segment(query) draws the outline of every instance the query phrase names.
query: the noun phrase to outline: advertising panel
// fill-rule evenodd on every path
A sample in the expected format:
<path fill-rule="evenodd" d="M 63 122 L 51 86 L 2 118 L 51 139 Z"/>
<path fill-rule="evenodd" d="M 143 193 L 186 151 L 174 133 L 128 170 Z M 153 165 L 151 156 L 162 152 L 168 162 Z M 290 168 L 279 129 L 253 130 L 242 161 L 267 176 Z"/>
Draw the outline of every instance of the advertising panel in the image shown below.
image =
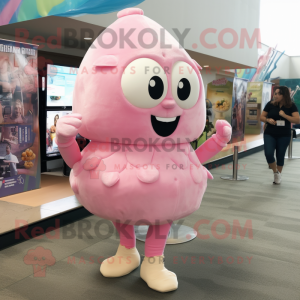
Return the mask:
<path fill-rule="evenodd" d="M 225 78 L 215 80 L 207 85 L 207 96 L 206 100 L 207 106 L 212 107 L 209 110 L 209 116 L 210 130 L 207 135 L 209 137 L 216 132 L 215 125 L 217 120 L 225 120 L 231 123 L 232 103 L 233 82 Z"/>
<path fill-rule="evenodd" d="M 40 159 L 39 154 L 40 145 L 39 136 L 38 109 L 38 83 L 37 60 L 37 46 L 28 44 L 0 39 L 0 197 L 35 189 L 40 187 L 40 168 L 39 163 Z"/>
<path fill-rule="evenodd" d="M 248 80 L 243 79 L 239 78 L 234 78 L 233 86 L 232 103 L 232 113 L 231 118 L 232 132 L 232 136 L 231 143 L 239 142 L 244 140 L 245 120 L 246 105 L 247 95 L 247 84 Z"/>

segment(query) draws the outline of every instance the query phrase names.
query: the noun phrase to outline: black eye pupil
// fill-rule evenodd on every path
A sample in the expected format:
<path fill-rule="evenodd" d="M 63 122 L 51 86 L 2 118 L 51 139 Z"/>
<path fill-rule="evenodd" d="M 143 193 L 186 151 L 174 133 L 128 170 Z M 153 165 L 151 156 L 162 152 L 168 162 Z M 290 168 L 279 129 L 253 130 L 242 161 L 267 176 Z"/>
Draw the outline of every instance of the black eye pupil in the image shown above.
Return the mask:
<path fill-rule="evenodd" d="M 152 99 L 157 100 L 163 95 L 164 89 L 164 85 L 162 79 L 158 76 L 154 76 L 150 79 L 148 87 L 149 94 Z"/>
<path fill-rule="evenodd" d="M 187 99 L 188 99 L 189 96 L 191 91 L 191 87 L 190 83 L 186 78 L 182 78 L 179 82 L 178 84 L 177 91 L 178 98 L 183 101 Z"/>

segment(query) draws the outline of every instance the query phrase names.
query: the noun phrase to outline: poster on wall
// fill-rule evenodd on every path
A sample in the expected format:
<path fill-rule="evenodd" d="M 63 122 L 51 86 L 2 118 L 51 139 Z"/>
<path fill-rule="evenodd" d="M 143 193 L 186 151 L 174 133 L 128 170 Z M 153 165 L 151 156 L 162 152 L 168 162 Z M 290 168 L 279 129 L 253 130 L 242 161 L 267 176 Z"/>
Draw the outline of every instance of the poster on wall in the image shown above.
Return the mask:
<path fill-rule="evenodd" d="M 207 85 L 207 96 L 206 100 L 207 112 L 207 126 L 209 130 L 207 133 L 207 138 L 211 137 L 216 131 L 215 126 L 217 120 L 226 120 L 231 124 L 232 101 L 233 83 L 231 78 L 221 78 L 213 81 Z"/>
<path fill-rule="evenodd" d="M 247 84 L 248 80 L 239 78 L 234 78 L 233 84 L 232 103 L 232 113 L 231 117 L 232 133 L 232 138 L 230 142 L 231 143 L 239 142 L 244 140 L 245 120 L 246 105 L 247 93 Z"/>
<path fill-rule="evenodd" d="M 263 110 L 267 102 L 271 100 L 272 83 L 264 82 L 249 82 L 247 90 L 247 103 L 246 107 L 245 126 L 245 134 L 255 134 L 255 135 L 263 133 L 263 122 L 260 121 L 260 117 Z"/>
<path fill-rule="evenodd" d="M 262 109 L 262 95 L 263 83 L 261 82 L 250 82 L 248 83 L 247 94 L 247 103 L 246 107 L 245 126 L 245 134 L 260 134 L 261 132 L 261 126 L 260 117 Z"/>
<path fill-rule="evenodd" d="M 299 112 L 300 110 L 300 79 L 280 79 L 280 86 L 287 86 L 289 89 L 291 97 L 298 109 Z"/>
<path fill-rule="evenodd" d="M 40 187 L 40 179 L 39 152 L 40 146 L 39 135 L 38 112 L 38 83 L 37 60 L 37 46 L 23 43 L 0 39 L 0 144 L 0 197 L 6 196 L 35 189 Z"/>
<path fill-rule="evenodd" d="M 71 113 L 71 111 L 47 111 L 47 115 L 46 136 L 46 156 L 48 157 L 59 156 L 60 154 L 57 144 L 55 143 L 56 131 L 56 125 L 58 120 L 64 116 L 65 116 Z"/>

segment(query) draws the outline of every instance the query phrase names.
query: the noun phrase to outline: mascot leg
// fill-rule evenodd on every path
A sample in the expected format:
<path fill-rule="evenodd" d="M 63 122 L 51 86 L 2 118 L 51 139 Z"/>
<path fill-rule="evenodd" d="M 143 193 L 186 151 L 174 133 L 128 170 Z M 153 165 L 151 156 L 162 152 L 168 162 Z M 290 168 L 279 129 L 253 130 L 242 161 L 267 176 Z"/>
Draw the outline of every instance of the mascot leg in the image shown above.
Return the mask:
<path fill-rule="evenodd" d="M 178 288 L 178 283 L 176 274 L 167 270 L 164 266 L 164 258 L 163 254 L 171 224 L 165 224 L 163 225 L 154 225 L 150 226 L 147 235 L 145 245 L 145 257 L 142 263 L 140 273 L 141 278 L 146 282 L 149 287 L 157 291 L 162 292 L 167 292 L 175 290 Z"/>
<path fill-rule="evenodd" d="M 100 269 L 101 274 L 106 277 L 120 277 L 128 274 L 138 267 L 140 264 L 140 256 L 136 248 L 136 239 L 133 225 L 129 225 L 125 224 L 117 223 L 114 222 L 114 224 L 119 233 L 120 237 L 120 244 L 117 251 L 116 255 L 107 259 L 102 262 Z"/>

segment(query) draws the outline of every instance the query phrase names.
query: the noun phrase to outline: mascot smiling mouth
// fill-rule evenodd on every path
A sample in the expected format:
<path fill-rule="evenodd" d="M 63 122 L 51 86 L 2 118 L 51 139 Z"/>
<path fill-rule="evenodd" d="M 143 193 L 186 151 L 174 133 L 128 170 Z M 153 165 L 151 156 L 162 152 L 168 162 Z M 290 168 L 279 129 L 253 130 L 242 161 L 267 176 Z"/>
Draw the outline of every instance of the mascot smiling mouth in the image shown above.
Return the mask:
<path fill-rule="evenodd" d="M 158 117 L 151 115 L 151 120 L 152 126 L 155 132 L 160 136 L 165 137 L 169 136 L 176 130 L 180 117 L 180 116 L 169 118 Z"/>

